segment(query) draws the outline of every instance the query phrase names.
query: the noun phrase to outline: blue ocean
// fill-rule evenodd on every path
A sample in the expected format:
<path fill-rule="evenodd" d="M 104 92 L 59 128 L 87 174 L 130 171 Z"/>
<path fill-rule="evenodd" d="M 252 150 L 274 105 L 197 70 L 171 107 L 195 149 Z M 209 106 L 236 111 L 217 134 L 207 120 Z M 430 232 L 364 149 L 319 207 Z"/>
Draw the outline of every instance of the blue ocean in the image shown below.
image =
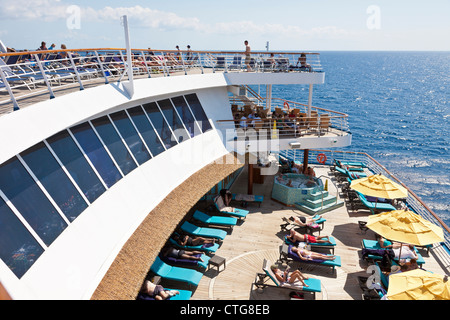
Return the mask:
<path fill-rule="evenodd" d="M 450 108 L 448 103 L 450 96 L 450 52 L 320 52 L 321 63 L 325 74 L 325 84 L 313 86 L 313 106 L 343 112 L 349 115 L 349 126 L 353 136 L 352 145 L 345 150 L 366 152 L 387 168 L 424 201 L 446 224 L 450 227 Z M 295 86 L 282 85 L 273 87 L 273 96 L 303 103 L 308 102 L 308 86 Z"/>

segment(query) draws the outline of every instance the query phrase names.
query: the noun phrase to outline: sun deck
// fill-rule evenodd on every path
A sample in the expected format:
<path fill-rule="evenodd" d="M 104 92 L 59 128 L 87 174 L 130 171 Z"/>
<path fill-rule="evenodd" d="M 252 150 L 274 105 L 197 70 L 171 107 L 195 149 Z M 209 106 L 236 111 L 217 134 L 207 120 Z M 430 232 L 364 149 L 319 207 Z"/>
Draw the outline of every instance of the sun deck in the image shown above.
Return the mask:
<path fill-rule="evenodd" d="M 275 263 L 279 257 L 279 248 L 286 233 L 281 231 L 282 218 L 296 214 L 307 215 L 294 207 L 287 207 L 271 199 L 273 176 L 266 176 L 265 184 L 253 184 L 253 194 L 264 195 L 264 200 L 260 207 L 251 203 L 246 209 L 251 212 L 242 224 L 236 227 L 227 236 L 216 254 L 226 259 L 226 267 L 219 272 L 214 268 L 206 271 L 192 297 L 195 300 L 221 300 L 225 299 L 236 300 L 284 300 L 289 299 L 290 290 L 281 290 L 269 287 L 261 293 L 252 285 L 257 273 L 262 273 L 263 259 L 267 259 Z M 358 276 L 367 277 L 371 274 L 365 273 L 368 265 L 361 257 L 361 239 L 375 239 L 375 235 L 370 229 L 364 234 L 359 228 L 358 221 L 366 221 L 370 214 L 369 210 L 361 210 L 353 211 L 347 201 L 344 206 L 322 214 L 326 221 L 320 235 L 332 235 L 336 240 L 335 254 L 341 257 L 342 264 L 333 274 L 328 267 L 290 263 L 291 269 L 300 266 L 303 273 L 307 275 L 321 280 L 322 292 L 315 295 L 317 300 L 362 300 L 362 291 L 358 284 Z M 447 272 L 437 261 L 433 249 L 428 253 L 424 250 L 419 250 L 425 261 L 424 269 L 443 275 Z M 245 168 L 230 189 L 234 193 L 247 193 L 247 171 Z M 324 175 L 328 176 L 335 181 L 334 175 L 331 171 L 329 166 L 313 165 L 317 176 Z M 200 203 L 198 208 L 204 210 L 211 203 Z M 332 183 L 329 187 L 331 193 L 335 192 L 335 188 Z M 337 194 L 342 195 L 339 189 Z"/>

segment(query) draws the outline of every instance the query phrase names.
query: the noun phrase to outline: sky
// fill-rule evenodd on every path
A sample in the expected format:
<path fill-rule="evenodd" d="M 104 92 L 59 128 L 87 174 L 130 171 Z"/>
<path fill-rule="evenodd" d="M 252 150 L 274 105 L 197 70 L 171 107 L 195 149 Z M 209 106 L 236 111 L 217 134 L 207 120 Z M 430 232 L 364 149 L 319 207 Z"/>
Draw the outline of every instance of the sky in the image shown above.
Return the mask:
<path fill-rule="evenodd" d="M 44 40 L 49 45 L 54 42 L 58 49 L 62 43 L 69 48 L 125 48 L 125 36 L 120 17 L 127 14 L 132 48 L 174 49 L 177 44 L 183 50 L 189 44 L 193 50 L 244 50 L 243 40 L 248 40 L 253 51 L 266 51 L 267 42 L 271 51 L 283 51 L 287 50 L 320 52 L 331 50 L 432 51 L 450 51 L 450 0 L 369 0 L 281 0 L 238 0 L 219 1 L 215 0 L 163 1 L 124 1 L 112 0 L 108 1 L 36 0 L 0 0 L 0 39 L 6 46 L 18 49 L 37 49 Z"/>

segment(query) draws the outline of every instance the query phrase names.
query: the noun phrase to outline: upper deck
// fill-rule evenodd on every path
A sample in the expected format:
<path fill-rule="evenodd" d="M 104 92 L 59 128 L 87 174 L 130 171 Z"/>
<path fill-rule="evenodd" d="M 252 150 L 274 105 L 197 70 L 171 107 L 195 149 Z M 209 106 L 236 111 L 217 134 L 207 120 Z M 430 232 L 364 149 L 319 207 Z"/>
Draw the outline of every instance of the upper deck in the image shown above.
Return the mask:
<path fill-rule="evenodd" d="M 229 85 L 274 84 L 319 84 L 324 82 L 319 53 L 299 52 L 252 52 L 249 57 L 244 57 L 243 52 L 203 51 L 183 51 L 136 49 L 131 50 L 132 66 L 127 65 L 126 49 L 81 49 L 79 50 L 64 50 L 30 51 L 0 54 L 0 115 L 42 101 L 54 98 L 72 92 L 104 84 L 126 82 L 130 81 L 130 70 L 134 79 L 138 79 L 213 73 L 219 72 L 227 74 L 226 80 Z"/>

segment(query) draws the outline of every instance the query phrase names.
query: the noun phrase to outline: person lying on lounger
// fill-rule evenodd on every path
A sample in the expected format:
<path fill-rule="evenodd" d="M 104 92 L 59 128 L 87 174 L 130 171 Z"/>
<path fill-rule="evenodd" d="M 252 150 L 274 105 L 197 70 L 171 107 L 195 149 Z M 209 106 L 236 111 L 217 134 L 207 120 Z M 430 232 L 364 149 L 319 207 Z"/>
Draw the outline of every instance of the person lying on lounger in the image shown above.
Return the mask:
<path fill-rule="evenodd" d="M 305 217 L 301 216 L 297 217 L 292 216 L 288 219 L 291 221 L 300 226 L 312 226 L 317 225 L 316 222 L 316 221 L 321 219 L 321 217 L 319 216 L 309 217 Z"/>
<path fill-rule="evenodd" d="M 303 281 L 310 278 L 303 275 L 299 270 L 295 270 L 289 274 L 289 266 L 286 268 L 284 272 L 279 269 L 276 265 L 271 265 L 271 269 L 278 281 L 282 284 L 286 283 L 290 284 L 294 284 L 298 281 L 302 283 L 303 286 L 308 287 L 308 285 Z"/>
<path fill-rule="evenodd" d="M 176 290 L 165 290 L 163 286 L 159 285 L 155 285 L 155 284 L 147 280 L 145 280 L 141 288 L 140 293 L 144 295 L 144 296 L 148 296 L 155 299 L 156 300 L 164 300 L 168 298 L 176 295 L 180 292 Z"/>
<path fill-rule="evenodd" d="M 203 258 L 202 260 L 201 256 L 196 256 L 199 254 L 203 254 L 203 252 L 199 251 L 187 251 L 179 249 L 176 249 L 172 247 L 168 247 L 163 251 L 163 255 L 179 259 L 179 258 L 202 261 L 203 263 Z"/>
<path fill-rule="evenodd" d="M 311 260 L 315 259 L 322 260 L 335 260 L 337 256 L 333 255 L 328 255 L 315 252 L 301 248 L 296 247 L 292 247 L 292 252 L 297 253 L 298 256 L 303 260 Z"/>
<path fill-rule="evenodd" d="M 287 239 L 294 243 L 298 242 L 315 243 L 329 243 L 330 241 L 329 236 L 314 236 L 307 234 L 303 234 L 299 233 L 292 229 L 290 230 L 290 234 L 288 237 L 287 235 Z"/>
<path fill-rule="evenodd" d="M 177 234 L 173 238 L 182 246 L 196 246 L 206 244 L 211 244 L 211 245 L 215 243 L 215 239 L 213 238 L 196 237 L 192 237 L 188 235 L 183 235 L 181 236 Z"/>

